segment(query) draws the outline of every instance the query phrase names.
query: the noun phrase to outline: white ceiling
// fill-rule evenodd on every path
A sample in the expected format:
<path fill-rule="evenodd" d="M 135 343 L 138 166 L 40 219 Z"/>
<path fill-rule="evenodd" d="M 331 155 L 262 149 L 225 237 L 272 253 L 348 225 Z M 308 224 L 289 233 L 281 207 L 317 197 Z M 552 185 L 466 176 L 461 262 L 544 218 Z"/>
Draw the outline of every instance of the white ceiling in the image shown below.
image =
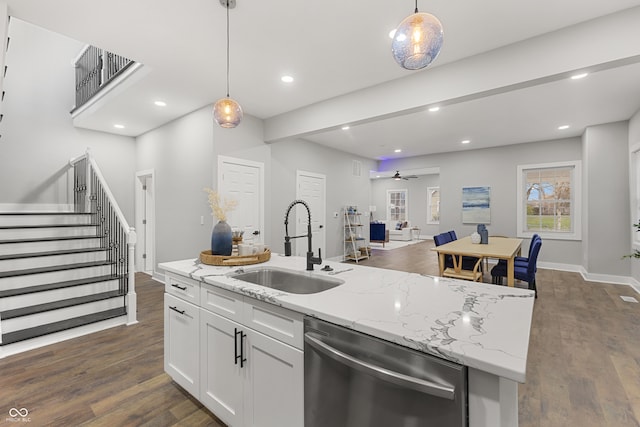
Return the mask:
<path fill-rule="evenodd" d="M 640 44 L 634 34 L 621 31 L 617 42 L 598 47 L 598 41 L 608 42 L 611 32 L 595 20 L 587 37 L 573 37 L 563 29 L 616 12 L 623 29 L 626 16 L 640 16 L 640 0 L 576 1 L 541 0 L 526 3 L 503 0 L 459 3 L 442 0 L 418 1 L 419 10 L 435 14 L 444 25 L 445 42 L 439 57 L 429 69 L 415 72 L 403 70 L 393 62 L 388 32 L 415 8 L 412 0 L 330 0 L 316 1 L 284 0 L 258 1 L 239 0 L 236 8 L 231 10 L 231 96 L 240 102 L 246 114 L 265 120 L 265 140 L 272 142 L 296 136 L 368 158 L 383 159 L 487 147 L 581 135 L 586 126 L 627 119 L 640 109 Z M 225 95 L 225 10 L 217 0 L 109 0 L 6 0 L 10 15 L 82 42 L 104 48 L 144 64 L 145 76 L 84 120 L 85 127 L 134 137 L 208 104 Z M 502 73 L 487 73 L 477 64 L 492 62 L 501 51 L 509 52 L 513 61 L 501 59 Z M 592 74 L 579 81 L 566 80 L 566 72 L 572 68 L 589 70 Z M 534 40 L 543 40 L 550 55 L 528 48 Z M 282 74 L 294 75 L 296 82 L 287 85 L 279 81 Z M 435 103 L 443 107 L 436 113 L 428 113 L 425 108 Z M 161 110 L 151 104 L 159 98 L 169 104 Z M 127 124 L 121 132 L 112 127 L 116 121 Z M 567 122 L 572 127 L 560 133 L 556 127 Z M 349 131 L 340 130 L 341 124 L 351 124 Z M 437 85 L 438 90 L 429 90 L 429 81 Z M 471 144 L 460 145 L 461 139 L 471 139 Z M 492 90 L 479 90 L 490 82 Z M 422 98 L 408 102 L 422 91 Z"/>

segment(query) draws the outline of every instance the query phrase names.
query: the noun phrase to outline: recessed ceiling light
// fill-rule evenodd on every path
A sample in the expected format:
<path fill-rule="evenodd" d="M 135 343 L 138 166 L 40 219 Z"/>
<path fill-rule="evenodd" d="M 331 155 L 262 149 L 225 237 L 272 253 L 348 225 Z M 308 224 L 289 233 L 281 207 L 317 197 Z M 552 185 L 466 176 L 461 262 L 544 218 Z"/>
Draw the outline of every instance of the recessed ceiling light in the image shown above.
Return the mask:
<path fill-rule="evenodd" d="M 125 127 L 124 125 L 120 124 L 114 124 L 114 127 L 118 129 L 124 129 Z"/>
<path fill-rule="evenodd" d="M 281 81 L 285 83 L 292 83 L 294 80 L 293 76 L 285 75 L 281 77 Z"/>
<path fill-rule="evenodd" d="M 390 31 L 389 34 L 389 38 L 393 39 L 395 35 L 396 31 L 396 29 L 394 29 Z"/>
<path fill-rule="evenodd" d="M 394 151 L 395 153 L 399 153 L 403 151 L 400 149 L 395 149 Z"/>
<path fill-rule="evenodd" d="M 436 112 L 440 110 L 440 107 L 438 106 L 433 106 L 435 107 L 431 107 L 427 110 L 430 112 Z"/>
<path fill-rule="evenodd" d="M 571 126 L 567 125 L 560 125 L 562 126 L 558 126 L 558 130 L 565 130 L 569 128 Z"/>
<path fill-rule="evenodd" d="M 571 79 L 578 80 L 576 79 L 581 79 L 587 76 L 589 74 L 587 73 L 579 73 L 581 74 L 576 74 L 571 76 Z"/>
<path fill-rule="evenodd" d="M 156 101 L 153 103 L 157 106 L 161 107 L 165 107 L 167 105 L 166 102 L 162 101 Z"/>
<path fill-rule="evenodd" d="M 464 144 L 469 144 L 471 141 L 467 139 L 466 140 L 462 140 L 461 143 Z"/>
<path fill-rule="evenodd" d="M 350 128 L 350 126 L 346 125 L 341 128 L 343 130 L 349 130 Z"/>

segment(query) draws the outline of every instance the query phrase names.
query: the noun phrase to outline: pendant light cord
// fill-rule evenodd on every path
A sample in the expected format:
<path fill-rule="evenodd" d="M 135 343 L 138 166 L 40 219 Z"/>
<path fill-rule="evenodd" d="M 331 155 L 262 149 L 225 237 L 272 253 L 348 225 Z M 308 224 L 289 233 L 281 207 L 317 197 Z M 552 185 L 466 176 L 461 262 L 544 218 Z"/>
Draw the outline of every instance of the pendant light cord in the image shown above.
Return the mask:
<path fill-rule="evenodd" d="M 227 53 L 227 71 L 226 69 L 227 75 L 227 98 L 229 98 L 230 97 L 229 92 L 229 84 L 230 56 L 229 52 L 230 48 L 230 44 L 229 40 L 230 36 L 229 27 L 229 0 L 226 0 L 226 9 L 227 39 L 227 43 L 226 47 Z"/>
<path fill-rule="evenodd" d="M 416 0 L 415 3 L 415 12 L 413 13 L 418 13 L 418 1 Z"/>

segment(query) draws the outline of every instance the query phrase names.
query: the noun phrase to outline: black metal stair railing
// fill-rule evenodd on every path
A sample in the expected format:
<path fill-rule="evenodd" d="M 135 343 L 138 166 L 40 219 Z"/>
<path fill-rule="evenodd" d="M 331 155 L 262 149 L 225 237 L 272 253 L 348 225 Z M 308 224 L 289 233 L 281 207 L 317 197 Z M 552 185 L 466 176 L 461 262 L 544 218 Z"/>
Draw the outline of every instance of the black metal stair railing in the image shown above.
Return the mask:
<path fill-rule="evenodd" d="M 124 303 L 130 323 L 136 323 L 136 302 L 134 272 L 134 263 L 136 236 L 135 230 L 129 226 L 113 197 L 97 165 L 88 153 L 72 160 L 73 174 L 74 211 L 78 213 L 90 213 L 92 217 L 92 222 L 97 228 L 97 236 L 101 242 L 101 247 L 107 249 L 107 259 L 111 264 L 111 276 L 118 279 L 119 287 L 119 292 L 125 299 Z"/>
<path fill-rule="evenodd" d="M 75 62 L 75 82 L 76 89 L 75 106 L 74 111 L 79 108 L 95 95 L 112 80 L 131 65 L 135 62 L 123 56 L 112 53 L 94 46 L 87 46 Z"/>
<path fill-rule="evenodd" d="M 119 290 L 121 295 L 126 295 L 128 291 L 128 262 L 127 237 L 122 223 L 119 221 L 117 213 L 114 207 L 111 203 L 108 195 L 94 170 L 90 169 L 90 179 L 91 195 L 89 196 L 93 221 L 97 226 L 97 234 L 101 241 L 101 247 L 108 249 L 107 254 L 107 261 L 111 262 L 111 272 L 113 277 L 117 277 L 119 282 Z"/>

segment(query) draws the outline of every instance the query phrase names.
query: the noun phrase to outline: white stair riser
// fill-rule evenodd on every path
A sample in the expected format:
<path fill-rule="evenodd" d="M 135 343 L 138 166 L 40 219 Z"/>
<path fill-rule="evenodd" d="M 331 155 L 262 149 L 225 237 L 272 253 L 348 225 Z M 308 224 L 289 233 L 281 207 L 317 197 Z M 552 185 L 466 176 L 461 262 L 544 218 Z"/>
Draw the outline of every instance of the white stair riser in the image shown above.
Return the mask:
<path fill-rule="evenodd" d="M 6 243 L 0 245 L 0 255 L 19 254 L 37 252 L 53 251 L 57 250 L 78 249 L 95 248 L 100 246 L 100 239 L 96 238 L 91 239 L 84 239 L 60 240 L 36 242 Z"/>
<path fill-rule="evenodd" d="M 43 238 L 60 237 L 83 236 L 95 236 L 97 227 L 95 226 L 82 226 L 80 227 L 41 228 L 2 229 L 0 229 L 0 240 L 11 240 L 26 239 Z"/>
<path fill-rule="evenodd" d="M 0 260 L 0 272 L 43 267 L 55 266 L 80 263 L 106 260 L 106 251 L 99 251 L 97 252 L 86 252 L 74 254 L 55 255 L 49 256 L 23 258 L 7 260 Z"/>
<path fill-rule="evenodd" d="M 8 297 L 0 298 L 0 312 L 20 308 L 32 306 L 50 302 L 62 300 L 99 293 L 117 290 L 119 286 L 118 280 L 109 280 L 111 281 L 100 282 L 83 285 L 68 287 L 46 291 Z"/>
<path fill-rule="evenodd" d="M 54 310 L 2 321 L 2 333 L 4 334 L 21 330 L 46 324 L 65 320 L 115 308 L 122 307 L 124 303 L 124 297 L 118 297 L 105 300 Z"/>
<path fill-rule="evenodd" d="M 12 277 L 0 278 L 0 290 L 15 289 L 28 286 L 33 286 L 91 277 L 106 275 L 111 273 L 111 266 L 103 266 L 66 270 L 46 273 L 34 274 Z"/>
<path fill-rule="evenodd" d="M 72 224 L 87 224 L 91 222 L 91 215 L 43 215 L 45 214 L 37 215 L 6 215 L 0 215 L 0 226 L 12 226 L 35 225 L 49 225 Z"/>

